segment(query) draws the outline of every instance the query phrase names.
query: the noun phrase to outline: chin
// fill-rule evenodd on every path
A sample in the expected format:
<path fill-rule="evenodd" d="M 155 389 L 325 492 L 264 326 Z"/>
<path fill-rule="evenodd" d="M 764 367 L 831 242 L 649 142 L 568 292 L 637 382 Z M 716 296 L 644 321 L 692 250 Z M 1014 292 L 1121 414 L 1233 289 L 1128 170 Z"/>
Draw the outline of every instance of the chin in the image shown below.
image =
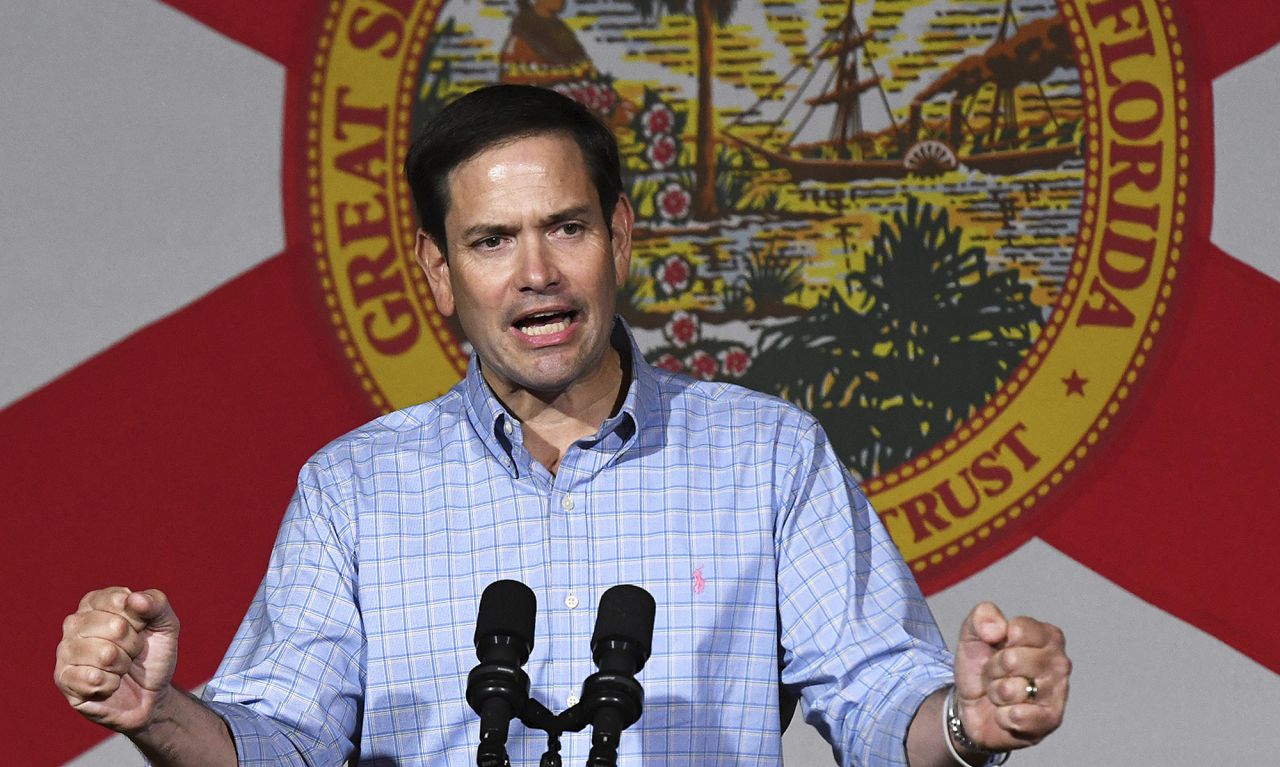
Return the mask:
<path fill-rule="evenodd" d="M 580 373 L 576 373 L 565 375 L 530 377 L 527 381 L 522 383 L 523 388 L 535 392 L 545 394 L 556 394 L 566 390 L 582 377 Z"/>

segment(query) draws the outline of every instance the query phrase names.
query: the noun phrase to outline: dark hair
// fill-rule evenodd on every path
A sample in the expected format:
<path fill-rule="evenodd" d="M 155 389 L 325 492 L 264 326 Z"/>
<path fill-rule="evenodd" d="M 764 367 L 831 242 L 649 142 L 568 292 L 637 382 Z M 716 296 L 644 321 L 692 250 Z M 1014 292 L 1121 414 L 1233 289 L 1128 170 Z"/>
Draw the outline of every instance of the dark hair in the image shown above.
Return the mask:
<path fill-rule="evenodd" d="M 622 189 L 618 146 L 612 133 L 590 110 L 572 99 L 547 89 L 524 85 L 494 85 L 476 90 L 449 104 L 421 130 L 409 148 L 404 168 L 420 224 L 444 254 L 448 252 L 444 221 L 450 206 L 448 175 L 457 166 L 492 147 L 530 136 L 557 133 L 569 136 L 580 148 L 599 199 L 607 227 Z"/>

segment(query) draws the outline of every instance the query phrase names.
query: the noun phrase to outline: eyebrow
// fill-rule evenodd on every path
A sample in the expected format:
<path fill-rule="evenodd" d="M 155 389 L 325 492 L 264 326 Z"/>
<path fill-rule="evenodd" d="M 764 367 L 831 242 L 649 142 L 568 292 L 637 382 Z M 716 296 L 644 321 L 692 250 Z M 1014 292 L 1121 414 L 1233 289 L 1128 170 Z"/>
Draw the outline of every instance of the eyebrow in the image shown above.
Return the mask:
<path fill-rule="evenodd" d="M 587 204 L 582 204 L 558 211 L 551 214 L 539 221 L 539 226 L 547 226 L 559 222 L 571 219 L 580 219 L 587 218 L 591 212 L 591 206 Z"/>
<path fill-rule="evenodd" d="M 462 231 L 460 237 L 463 242 L 470 242 L 488 237 L 509 234 L 519 228 L 495 223 L 480 223 L 471 226 Z M 583 204 L 556 211 L 544 217 L 537 222 L 537 226 L 544 227 L 567 220 L 587 218 L 591 212 L 591 205 Z"/>

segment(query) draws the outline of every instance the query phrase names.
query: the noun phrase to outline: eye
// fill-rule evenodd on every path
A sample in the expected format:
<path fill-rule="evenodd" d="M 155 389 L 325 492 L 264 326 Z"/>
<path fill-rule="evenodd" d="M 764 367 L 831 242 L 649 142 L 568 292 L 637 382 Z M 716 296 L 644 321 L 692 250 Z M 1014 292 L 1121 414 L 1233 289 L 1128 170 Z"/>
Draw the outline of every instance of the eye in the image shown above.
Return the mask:
<path fill-rule="evenodd" d="M 478 241 L 475 246 L 479 249 L 497 249 L 502 243 L 502 237 L 496 236 L 490 236 Z"/>
<path fill-rule="evenodd" d="M 575 222 L 567 222 L 561 226 L 561 233 L 568 236 L 574 236 L 583 232 L 585 228 L 581 223 Z"/>

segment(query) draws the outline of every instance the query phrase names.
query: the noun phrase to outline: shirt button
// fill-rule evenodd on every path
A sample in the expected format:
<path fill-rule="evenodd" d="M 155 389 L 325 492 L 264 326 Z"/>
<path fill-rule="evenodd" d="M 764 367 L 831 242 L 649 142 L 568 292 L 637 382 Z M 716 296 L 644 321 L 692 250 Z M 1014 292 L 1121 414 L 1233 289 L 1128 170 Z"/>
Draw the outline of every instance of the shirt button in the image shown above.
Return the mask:
<path fill-rule="evenodd" d="M 574 507 L 574 502 L 571 496 L 566 495 L 562 499 L 561 504 L 562 508 L 566 511 L 571 511 Z"/>
<path fill-rule="evenodd" d="M 578 696 L 574 694 L 570 694 L 567 698 L 566 701 L 569 707 L 572 707 L 578 704 L 580 700 Z"/>
<path fill-rule="evenodd" d="M 566 597 L 564 601 L 565 606 L 570 609 L 573 609 L 577 607 L 579 603 L 579 599 L 574 594 L 570 593 Z"/>
<path fill-rule="evenodd" d="M 512 424 L 509 420 L 504 422 L 504 430 L 507 435 L 511 435 L 513 432 L 513 428 Z"/>

